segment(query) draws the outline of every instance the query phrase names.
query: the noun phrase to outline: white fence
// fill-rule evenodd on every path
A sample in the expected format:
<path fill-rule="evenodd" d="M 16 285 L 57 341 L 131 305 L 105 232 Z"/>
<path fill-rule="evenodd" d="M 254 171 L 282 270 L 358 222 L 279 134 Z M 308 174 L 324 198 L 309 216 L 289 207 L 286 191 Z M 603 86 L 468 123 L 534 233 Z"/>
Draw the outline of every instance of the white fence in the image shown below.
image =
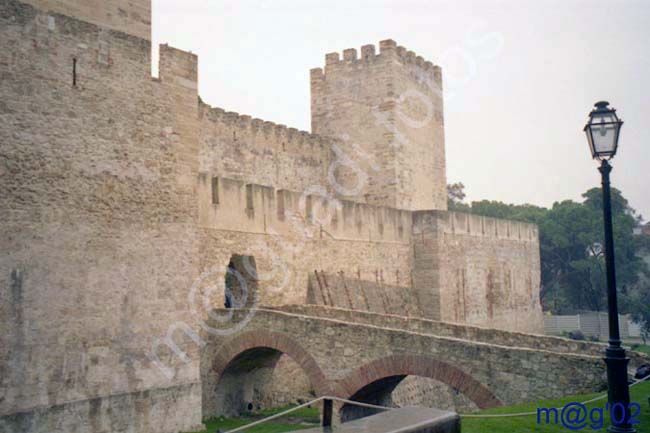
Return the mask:
<path fill-rule="evenodd" d="M 561 335 L 564 333 L 579 330 L 587 337 L 596 336 L 601 340 L 605 340 L 609 338 L 608 323 L 608 318 L 607 313 L 601 312 L 591 312 L 575 315 L 549 316 L 544 316 L 545 335 Z M 619 315 L 619 322 L 621 338 L 636 337 L 640 337 L 641 333 L 640 325 L 632 321 L 628 315 Z"/>
<path fill-rule="evenodd" d="M 565 332 L 568 332 L 580 329 L 580 315 L 565 315 L 561 316 L 544 316 L 544 322 L 545 334 L 550 335 L 561 335 Z"/>
<path fill-rule="evenodd" d="M 641 326 L 639 323 L 630 321 L 629 324 L 629 336 L 632 337 L 637 337 L 637 338 L 641 337 Z"/>

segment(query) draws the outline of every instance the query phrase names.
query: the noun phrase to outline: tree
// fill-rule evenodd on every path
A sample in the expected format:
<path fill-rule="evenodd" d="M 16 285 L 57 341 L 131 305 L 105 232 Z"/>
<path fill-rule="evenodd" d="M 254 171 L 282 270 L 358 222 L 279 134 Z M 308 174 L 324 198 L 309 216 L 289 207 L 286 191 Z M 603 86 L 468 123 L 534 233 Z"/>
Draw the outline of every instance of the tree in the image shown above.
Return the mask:
<path fill-rule="evenodd" d="M 459 183 L 447 184 L 448 206 L 449 211 L 462 211 L 466 212 L 469 211 L 469 206 L 463 202 L 466 196 L 464 191 L 465 187 L 463 183 L 457 182 Z"/>
<path fill-rule="evenodd" d="M 591 267 L 595 263 L 590 259 L 588 246 L 590 245 L 591 234 L 584 222 L 594 217 L 587 209 L 578 203 L 569 200 L 561 202 L 556 202 L 538 223 L 540 228 L 540 249 L 542 268 L 542 279 L 541 296 L 546 306 L 555 312 L 566 310 L 584 309 L 588 299 L 591 309 L 597 310 L 601 308 L 602 298 L 594 288 L 593 273 Z"/>
<path fill-rule="evenodd" d="M 611 197 L 617 278 L 617 287 L 623 294 L 639 282 L 640 277 L 648 272 L 647 265 L 643 259 L 643 254 L 647 247 L 647 242 L 646 238 L 634 235 L 634 228 L 641 224 L 641 217 L 637 215 L 635 210 L 630 207 L 628 202 L 617 189 L 613 188 Z M 593 229 L 595 233 L 594 237 L 599 246 L 604 244 L 602 205 L 602 196 L 599 188 L 593 188 L 582 195 L 585 199 L 584 204 L 598 215 L 590 221 L 596 225 Z"/>
<path fill-rule="evenodd" d="M 606 271 L 604 253 L 604 236 L 602 202 L 602 194 L 600 188 L 593 188 L 583 194 L 584 201 L 580 203 L 569 201 L 554 204 L 540 225 L 540 237 L 542 260 L 542 280 L 547 289 L 546 294 L 553 294 L 553 311 L 573 311 L 586 310 L 601 311 L 606 309 L 607 301 Z M 640 276 L 648 272 L 648 267 L 642 258 L 642 245 L 638 236 L 634 236 L 634 228 L 640 223 L 640 219 L 618 189 L 612 189 L 612 215 L 614 231 L 617 278 L 617 289 L 624 295 L 639 283 Z"/>
<path fill-rule="evenodd" d="M 529 204 L 518 205 L 508 204 L 497 201 L 481 200 L 483 201 L 475 201 L 471 203 L 471 213 L 496 218 L 508 219 L 539 224 L 542 220 L 548 210 L 541 207 Z"/>

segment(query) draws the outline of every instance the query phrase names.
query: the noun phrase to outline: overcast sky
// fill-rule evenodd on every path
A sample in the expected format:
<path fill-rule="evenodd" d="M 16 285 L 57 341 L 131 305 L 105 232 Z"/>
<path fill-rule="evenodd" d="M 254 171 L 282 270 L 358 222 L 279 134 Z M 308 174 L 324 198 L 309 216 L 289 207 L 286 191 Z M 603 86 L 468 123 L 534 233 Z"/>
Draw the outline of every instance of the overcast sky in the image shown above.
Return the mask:
<path fill-rule="evenodd" d="M 650 0 L 530 1 L 441 1 L 419 0 L 377 1 L 288 1 L 154 0 L 154 44 L 164 43 L 199 54 L 200 97 L 211 105 L 310 131 L 309 68 L 324 66 L 325 54 L 390 38 L 443 68 L 448 182 L 463 181 L 470 200 L 488 199 L 550 206 L 556 200 L 579 199 L 582 193 L 600 182 L 597 164 L 592 161 L 582 129 L 593 103 L 602 98 L 611 102 L 625 122 L 611 180 L 648 220 L 650 215 Z"/>

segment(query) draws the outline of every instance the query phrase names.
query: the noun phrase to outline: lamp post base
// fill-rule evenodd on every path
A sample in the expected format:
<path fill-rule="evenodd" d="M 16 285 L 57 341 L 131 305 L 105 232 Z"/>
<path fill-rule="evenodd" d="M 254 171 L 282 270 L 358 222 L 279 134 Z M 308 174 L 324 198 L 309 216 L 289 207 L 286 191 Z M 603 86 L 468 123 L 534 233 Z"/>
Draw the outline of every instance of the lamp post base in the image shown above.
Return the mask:
<path fill-rule="evenodd" d="M 608 390 L 608 396 L 611 426 L 607 430 L 612 433 L 637 433 L 630 423 L 630 400 L 627 367 L 630 359 L 625 356 L 625 350 L 619 346 L 611 346 L 606 349 L 606 357 L 604 360 L 607 366 Z"/>
<path fill-rule="evenodd" d="M 637 433 L 635 429 L 631 427 L 627 427 L 609 426 L 607 430 L 608 432 L 613 433 Z"/>

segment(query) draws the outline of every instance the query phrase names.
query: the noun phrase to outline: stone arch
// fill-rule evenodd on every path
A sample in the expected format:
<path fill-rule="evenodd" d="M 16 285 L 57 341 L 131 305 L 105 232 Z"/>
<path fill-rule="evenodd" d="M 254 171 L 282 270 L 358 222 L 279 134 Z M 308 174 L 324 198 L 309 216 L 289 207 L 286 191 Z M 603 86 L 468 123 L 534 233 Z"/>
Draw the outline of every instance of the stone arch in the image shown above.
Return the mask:
<path fill-rule="evenodd" d="M 229 381 L 242 382 L 245 375 L 253 369 L 261 367 L 267 367 L 274 368 L 281 355 L 286 355 L 294 361 L 306 375 L 317 396 L 327 395 L 330 389 L 327 380 L 320 367 L 309 353 L 297 342 L 286 334 L 282 333 L 261 330 L 257 330 L 238 334 L 216 349 L 216 353 L 209 367 L 215 380 L 207 381 L 222 392 L 227 392 L 223 389 L 228 386 Z M 228 414 L 228 409 L 232 407 L 232 403 L 219 402 L 215 405 L 211 405 L 209 391 L 204 388 L 204 417 L 217 415 Z"/>
<path fill-rule="evenodd" d="M 430 378 L 453 387 L 474 403 L 481 409 L 486 409 L 501 406 L 502 402 L 484 385 L 470 375 L 451 365 L 428 356 L 405 354 L 397 354 L 372 361 L 358 368 L 336 383 L 334 391 L 340 397 L 348 399 L 360 393 L 364 388 L 371 387 L 376 383 L 382 381 L 387 381 L 388 386 L 393 386 L 395 381 L 410 375 Z"/>

